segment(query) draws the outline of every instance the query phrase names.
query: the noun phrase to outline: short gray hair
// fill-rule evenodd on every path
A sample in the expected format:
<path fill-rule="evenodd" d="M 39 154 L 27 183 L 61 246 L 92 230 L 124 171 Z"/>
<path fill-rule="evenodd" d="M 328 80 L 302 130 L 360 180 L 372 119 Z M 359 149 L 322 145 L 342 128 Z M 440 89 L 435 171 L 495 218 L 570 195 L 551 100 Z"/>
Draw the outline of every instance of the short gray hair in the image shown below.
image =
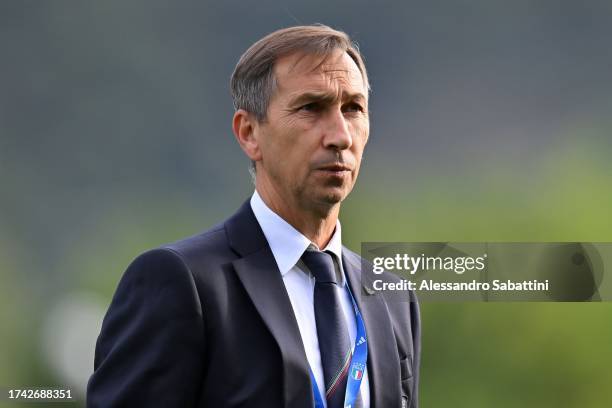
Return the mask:
<path fill-rule="evenodd" d="M 356 43 L 345 33 L 320 24 L 315 25 L 297 26 L 282 29 L 269 34 L 252 45 L 240 58 L 231 77 L 230 86 L 234 106 L 236 110 L 242 109 L 255 115 L 256 119 L 261 122 L 265 120 L 268 107 L 275 88 L 274 64 L 278 58 L 300 51 L 328 57 L 335 50 L 340 49 L 347 53 L 356 64 L 362 75 L 366 89 L 370 89 L 365 65 Z"/>

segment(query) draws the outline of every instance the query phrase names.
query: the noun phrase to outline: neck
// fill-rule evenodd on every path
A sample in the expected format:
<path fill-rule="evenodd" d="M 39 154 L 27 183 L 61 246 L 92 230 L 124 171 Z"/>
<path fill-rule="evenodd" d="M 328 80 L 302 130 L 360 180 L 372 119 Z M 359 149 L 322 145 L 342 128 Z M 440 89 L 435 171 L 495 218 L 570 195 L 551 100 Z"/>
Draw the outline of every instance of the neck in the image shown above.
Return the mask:
<path fill-rule="evenodd" d="M 266 188 L 260 185 L 256 185 L 256 190 L 264 202 L 268 207 L 321 249 L 325 248 L 329 242 L 334 232 L 339 213 L 340 203 L 330 206 L 328 205 L 314 206 L 305 209 L 304 206 L 281 197 L 274 189 Z"/>

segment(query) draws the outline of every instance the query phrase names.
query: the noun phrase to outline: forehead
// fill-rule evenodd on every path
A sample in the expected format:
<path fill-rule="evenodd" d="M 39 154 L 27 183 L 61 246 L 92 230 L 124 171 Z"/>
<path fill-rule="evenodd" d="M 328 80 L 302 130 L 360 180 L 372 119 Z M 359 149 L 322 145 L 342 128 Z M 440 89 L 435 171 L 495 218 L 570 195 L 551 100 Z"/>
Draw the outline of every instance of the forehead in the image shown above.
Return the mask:
<path fill-rule="evenodd" d="M 309 91 L 329 91 L 331 87 L 335 92 L 347 92 L 353 94 L 359 93 L 367 98 L 367 91 L 363 77 L 356 63 L 347 53 L 337 49 L 329 55 L 323 56 L 314 54 L 296 53 L 281 57 L 276 61 L 274 69 L 277 91 L 284 94 L 291 94 Z"/>

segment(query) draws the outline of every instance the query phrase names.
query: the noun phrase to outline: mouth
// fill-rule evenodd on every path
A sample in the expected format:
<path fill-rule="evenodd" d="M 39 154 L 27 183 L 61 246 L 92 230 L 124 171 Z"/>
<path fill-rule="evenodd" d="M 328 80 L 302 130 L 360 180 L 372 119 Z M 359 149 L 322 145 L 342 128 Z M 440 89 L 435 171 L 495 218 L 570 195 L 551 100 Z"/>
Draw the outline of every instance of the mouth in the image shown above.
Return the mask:
<path fill-rule="evenodd" d="M 319 167 L 318 170 L 330 171 L 334 172 L 351 171 L 353 171 L 351 167 L 343 163 L 335 163 L 331 164 Z"/>
<path fill-rule="evenodd" d="M 351 167 L 345 164 L 341 163 L 335 163 L 323 166 L 316 169 L 317 170 L 325 173 L 331 176 L 341 177 L 346 175 L 353 171 Z"/>

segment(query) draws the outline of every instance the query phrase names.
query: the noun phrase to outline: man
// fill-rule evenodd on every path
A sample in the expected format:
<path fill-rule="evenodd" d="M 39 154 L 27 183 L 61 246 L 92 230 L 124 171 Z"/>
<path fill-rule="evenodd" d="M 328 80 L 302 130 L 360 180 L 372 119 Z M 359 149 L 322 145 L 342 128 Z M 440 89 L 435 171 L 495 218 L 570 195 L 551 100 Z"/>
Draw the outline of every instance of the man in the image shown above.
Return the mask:
<path fill-rule="evenodd" d="M 346 34 L 321 25 L 294 27 L 274 32 L 251 46 L 239 60 L 230 83 L 236 109 L 232 128 L 239 145 L 252 162 L 256 192 L 232 217 L 205 233 L 147 252 L 136 259 L 125 272 L 104 320 L 96 349 L 95 370 L 88 384 L 88 407 L 315 407 L 416 407 L 420 350 L 419 308 L 411 292 L 405 302 L 388 301 L 379 294 L 362 291 L 360 257 L 341 245 L 340 205 L 354 186 L 369 133 L 367 73 L 360 54 Z"/>

